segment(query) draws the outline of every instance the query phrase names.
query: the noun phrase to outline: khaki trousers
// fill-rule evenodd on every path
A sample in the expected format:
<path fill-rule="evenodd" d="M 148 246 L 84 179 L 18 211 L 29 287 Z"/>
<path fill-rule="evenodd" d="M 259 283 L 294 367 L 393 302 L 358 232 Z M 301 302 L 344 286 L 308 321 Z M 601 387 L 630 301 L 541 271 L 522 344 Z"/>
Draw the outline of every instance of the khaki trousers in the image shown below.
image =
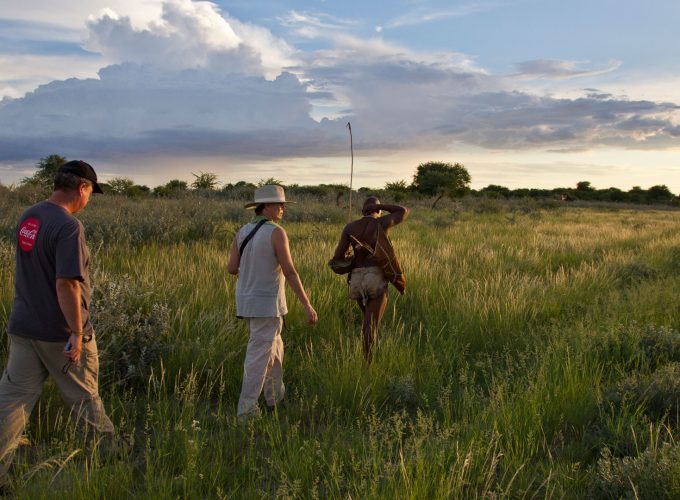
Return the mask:
<path fill-rule="evenodd" d="M 114 427 L 107 415 L 98 392 L 98 373 L 99 367 L 97 347 L 94 337 L 88 342 L 84 343 L 79 364 L 72 364 L 67 372 L 63 374 L 63 368 L 67 360 L 62 353 L 65 344 L 58 342 L 48 342 L 35 340 L 9 334 L 10 345 L 8 361 L 0 383 L 0 483 L 10 465 L 13 453 L 23 433 L 32 410 L 42 391 L 43 384 L 49 374 L 51 375 L 70 410 L 70 417 L 85 431 L 107 433 L 113 435 Z"/>
<path fill-rule="evenodd" d="M 281 334 L 283 323 L 283 317 L 268 317 L 266 318 L 244 318 L 250 331 L 250 337 L 246 353 L 242 388 L 237 409 L 237 416 L 256 415 L 260 414 L 258 399 L 263 390 L 267 406 L 274 406 L 283 399 L 285 392 L 285 387 L 282 380 L 282 366 L 284 350 Z"/>

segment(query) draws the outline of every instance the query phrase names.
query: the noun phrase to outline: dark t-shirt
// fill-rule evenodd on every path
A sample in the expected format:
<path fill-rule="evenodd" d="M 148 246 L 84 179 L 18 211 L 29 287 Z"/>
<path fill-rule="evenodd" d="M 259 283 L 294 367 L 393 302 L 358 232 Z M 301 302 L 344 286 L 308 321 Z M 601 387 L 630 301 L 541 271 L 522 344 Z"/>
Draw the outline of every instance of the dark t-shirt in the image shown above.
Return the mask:
<path fill-rule="evenodd" d="M 17 230 L 15 289 L 15 296 L 7 330 L 11 334 L 40 340 L 65 342 L 70 334 L 70 329 L 59 305 L 56 290 L 56 278 L 66 278 L 79 280 L 81 289 L 81 309 L 83 324 L 83 331 L 87 334 L 92 332 L 92 326 L 89 315 L 91 292 L 88 272 L 89 252 L 85 242 L 83 225 L 64 208 L 48 201 L 44 201 L 27 209 L 20 218 Z"/>

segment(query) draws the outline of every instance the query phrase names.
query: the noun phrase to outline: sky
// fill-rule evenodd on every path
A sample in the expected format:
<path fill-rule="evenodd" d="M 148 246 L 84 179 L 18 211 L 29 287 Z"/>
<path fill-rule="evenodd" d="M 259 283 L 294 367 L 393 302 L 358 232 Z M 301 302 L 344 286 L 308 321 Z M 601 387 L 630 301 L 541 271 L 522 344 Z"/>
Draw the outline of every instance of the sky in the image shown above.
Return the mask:
<path fill-rule="evenodd" d="M 354 186 L 381 187 L 388 181 L 411 181 L 418 164 L 429 161 L 461 162 L 469 171 L 474 189 L 490 185 L 545 188 L 572 186 L 587 179 L 595 188 L 665 185 L 680 194 L 680 3 L 676 0 L 448 0 L 334 0 L 30 0 L 0 0 L 0 183 L 12 184 L 33 173 L 38 159 L 53 154 L 90 162 L 104 181 L 123 176 L 153 187 L 174 179 L 190 181 L 201 172 L 214 172 L 222 184 L 275 178 L 287 184 L 350 183 L 350 122 L 354 155 Z"/>

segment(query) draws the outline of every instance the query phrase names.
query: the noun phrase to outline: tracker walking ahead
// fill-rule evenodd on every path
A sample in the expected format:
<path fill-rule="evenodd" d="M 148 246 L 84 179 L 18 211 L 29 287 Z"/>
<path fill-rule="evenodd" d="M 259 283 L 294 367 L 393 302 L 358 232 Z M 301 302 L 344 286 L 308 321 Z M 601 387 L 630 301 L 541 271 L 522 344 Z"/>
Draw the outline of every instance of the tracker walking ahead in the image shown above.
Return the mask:
<path fill-rule="evenodd" d="M 285 386 L 282 379 L 283 345 L 281 334 L 283 327 L 283 319 L 287 311 L 285 292 L 286 281 L 304 307 L 309 324 L 316 324 L 318 317 L 307 296 L 291 257 L 287 235 L 284 229 L 277 224 L 285 213 L 286 200 L 283 188 L 277 185 L 265 185 L 255 191 L 254 202 L 246 204 L 245 208 L 255 208 L 255 217 L 239 230 L 231 246 L 228 264 L 228 272 L 238 276 L 236 288 L 236 315 L 246 320 L 250 334 L 244 366 L 243 382 L 236 415 L 242 417 L 260 414 L 258 399 L 263 390 L 267 406 L 271 410 L 284 398 Z"/>
<path fill-rule="evenodd" d="M 98 392 L 98 355 L 90 313 L 89 251 L 85 242 L 83 224 L 72 215 L 87 206 L 92 192 L 101 193 L 96 174 L 90 165 L 82 161 L 70 161 L 60 167 L 54 181 L 54 190 L 50 198 L 27 209 L 20 217 L 17 232 L 15 295 L 7 329 L 9 336 L 9 356 L 0 384 L 0 485 L 4 482 L 15 449 L 20 439 L 32 410 L 41 393 L 44 381 L 50 374 L 70 409 L 71 417 L 87 431 L 113 436 L 114 426 L 106 414 Z"/>
<path fill-rule="evenodd" d="M 351 222 L 344 227 L 332 261 L 342 261 L 352 246 L 354 255 L 354 261 L 349 280 L 349 298 L 355 300 L 363 312 L 362 335 L 362 345 L 365 358 L 370 363 L 380 324 L 387 304 L 387 296 L 388 278 L 402 294 L 405 282 L 398 262 L 386 235 L 391 228 L 405 220 L 409 214 L 409 209 L 399 205 L 381 204 L 377 198 L 371 196 L 366 199 L 363 205 L 361 218 Z M 380 245 L 390 248 L 388 252 L 384 252 Z M 390 212 L 386 215 L 380 216 L 381 211 Z M 389 277 L 385 275 L 388 268 L 391 273 Z"/>

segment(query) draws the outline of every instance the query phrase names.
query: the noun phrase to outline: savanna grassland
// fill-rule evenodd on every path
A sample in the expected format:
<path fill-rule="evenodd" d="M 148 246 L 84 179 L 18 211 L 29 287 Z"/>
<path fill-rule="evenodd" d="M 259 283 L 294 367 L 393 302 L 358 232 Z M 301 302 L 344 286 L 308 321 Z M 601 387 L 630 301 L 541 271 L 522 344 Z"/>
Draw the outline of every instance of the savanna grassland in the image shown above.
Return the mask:
<path fill-rule="evenodd" d="M 19 449 L 12 475 L 14 495 L 25 498 L 503 498 L 680 498 L 680 236 L 680 212 L 607 206 L 575 207 L 569 204 L 482 200 L 444 201 L 432 212 L 427 201 L 403 201 L 413 209 L 409 220 L 391 232 L 409 281 L 406 296 L 392 292 L 373 364 L 365 366 L 361 353 L 358 309 L 347 301 L 345 281 L 326 267 L 348 213 L 333 200 L 306 200 L 289 208 L 284 221 L 296 265 L 321 320 L 315 328 L 305 324 L 303 311 L 291 293 L 284 335 L 286 402 L 276 413 L 242 424 L 235 417 L 247 337 L 245 326 L 234 317 L 234 278 L 226 274 L 227 251 L 236 230 L 247 218 L 241 202 L 215 196 L 136 200 L 106 195 L 94 198 L 82 215 L 92 255 L 93 315 L 101 357 L 101 393 L 117 428 L 136 437 L 133 452 L 127 459 L 103 462 L 96 450 L 73 430 L 54 385 L 48 384 L 31 418 L 25 445 Z M 13 294 L 15 220 L 28 201 L 7 190 L 0 194 L 0 326 L 4 332 Z M 7 350 L 4 340 L 0 349 L 3 366 Z"/>

